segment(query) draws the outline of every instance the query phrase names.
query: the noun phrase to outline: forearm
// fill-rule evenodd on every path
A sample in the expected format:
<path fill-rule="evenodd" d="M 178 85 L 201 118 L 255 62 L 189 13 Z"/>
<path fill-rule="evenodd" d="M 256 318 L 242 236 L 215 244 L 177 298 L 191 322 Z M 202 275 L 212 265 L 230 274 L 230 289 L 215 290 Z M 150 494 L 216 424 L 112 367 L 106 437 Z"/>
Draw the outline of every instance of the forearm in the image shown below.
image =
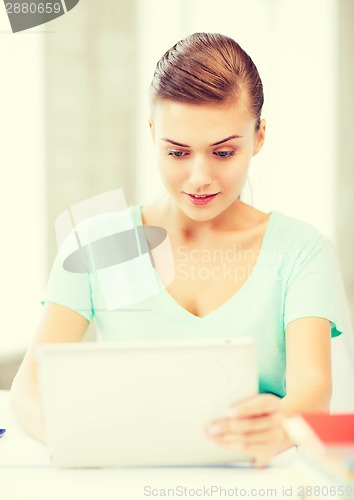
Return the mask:
<path fill-rule="evenodd" d="M 88 328 L 89 322 L 80 314 L 66 307 L 56 304 L 50 302 L 46 302 L 36 336 L 33 341 L 26 354 L 12 385 L 10 396 L 11 406 L 19 422 L 25 431 L 36 439 L 42 442 L 46 442 L 46 436 L 42 414 L 42 408 L 37 373 L 36 350 L 38 345 L 52 343 L 80 342 Z"/>
<path fill-rule="evenodd" d="M 331 389 L 320 386 L 318 387 L 312 387 L 308 389 L 298 390 L 287 394 L 281 401 L 281 411 L 284 416 L 287 417 L 291 416 L 297 413 L 306 412 L 325 411 L 329 411 L 330 407 L 331 393 Z"/>
<path fill-rule="evenodd" d="M 43 421 L 39 391 L 35 380 L 27 380 L 25 381 L 18 375 L 13 382 L 10 393 L 10 401 L 11 407 L 19 423 L 26 433 L 27 433 L 37 440 L 43 443 L 46 443 L 45 431 Z"/>

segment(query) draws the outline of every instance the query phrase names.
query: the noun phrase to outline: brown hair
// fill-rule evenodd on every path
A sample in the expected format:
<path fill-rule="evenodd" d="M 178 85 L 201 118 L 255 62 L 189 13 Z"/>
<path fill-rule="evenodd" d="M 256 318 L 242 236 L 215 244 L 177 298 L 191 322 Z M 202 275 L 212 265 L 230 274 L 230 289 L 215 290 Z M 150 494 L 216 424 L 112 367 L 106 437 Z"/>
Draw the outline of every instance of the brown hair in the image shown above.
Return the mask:
<path fill-rule="evenodd" d="M 226 36 L 215 33 L 195 33 L 180 41 L 170 48 L 157 63 L 150 89 L 151 103 L 156 99 L 176 101 L 193 104 L 220 103 L 226 102 L 241 95 L 243 88 L 247 90 L 252 113 L 256 119 L 256 130 L 259 126 L 261 112 L 264 100 L 262 83 L 257 69 L 252 60 L 236 41 Z"/>

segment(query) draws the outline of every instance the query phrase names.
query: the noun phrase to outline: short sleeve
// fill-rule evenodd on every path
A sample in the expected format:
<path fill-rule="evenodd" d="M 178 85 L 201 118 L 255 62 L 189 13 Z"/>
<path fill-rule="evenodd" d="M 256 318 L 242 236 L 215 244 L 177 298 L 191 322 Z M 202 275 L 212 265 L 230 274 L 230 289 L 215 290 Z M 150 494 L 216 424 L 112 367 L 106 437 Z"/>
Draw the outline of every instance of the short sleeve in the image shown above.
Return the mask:
<path fill-rule="evenodd" d="M 47 301 L 62 305 L 71 309 L 79 313 L 89 321 L 93 319 L 93 310 L 90 277 L 89 273 L 78 273 L 70 272 L 64 269 L 58 254 L 52 266 L 50 275 L 42 303 L 43 304 Z"/>
<path fill-rule="evenodd" d="M 317 233 L 305 243 L 294 261 L 286 286 L 284 313 L 284 326 L 294 320 L 306 317 L 320 317 L 331 321 L 331 333 L 333 338 L 343 333 L 343 324 L 341 316 L 341 301 L 345 300 L 344 287 L 334 247 L 323 235 Z"/>

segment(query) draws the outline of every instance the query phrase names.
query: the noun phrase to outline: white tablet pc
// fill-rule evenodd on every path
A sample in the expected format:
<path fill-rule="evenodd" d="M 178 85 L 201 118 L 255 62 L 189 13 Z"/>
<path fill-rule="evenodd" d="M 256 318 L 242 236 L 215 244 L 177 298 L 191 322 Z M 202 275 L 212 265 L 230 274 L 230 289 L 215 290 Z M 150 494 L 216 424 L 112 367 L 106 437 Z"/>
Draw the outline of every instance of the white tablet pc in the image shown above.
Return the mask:
<path fill-rule="evenodd" d="M 255 343 L 249 338 L 221 340 L 128 342 L 50 344 L 42 345 L 37 348 L 38 372 L 48 443 L 53 464 L 60 467 L 170 466 L 222 464 L 250 459 L 239 453 L 224 449 L 207 438 L 204 431 L 206 424 L 219 417 L 224 417 L 230 404 L 258 393 L 258 379 Z"/>

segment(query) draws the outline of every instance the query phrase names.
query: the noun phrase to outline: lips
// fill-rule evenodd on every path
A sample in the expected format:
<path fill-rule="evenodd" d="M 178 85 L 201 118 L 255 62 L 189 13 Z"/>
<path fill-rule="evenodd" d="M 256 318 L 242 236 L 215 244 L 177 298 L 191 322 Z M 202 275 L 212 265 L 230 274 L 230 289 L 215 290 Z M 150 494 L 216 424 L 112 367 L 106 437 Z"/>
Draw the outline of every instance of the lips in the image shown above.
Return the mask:
<path fill-rule="evenodd" d="M 219 193 L 209 194 L 193 194 L 185 193 L 187 197 L 192 203 L 194 205 L 199 206 L 203 206 L 208 204 L 212 202 L 218 194 Z"/>

